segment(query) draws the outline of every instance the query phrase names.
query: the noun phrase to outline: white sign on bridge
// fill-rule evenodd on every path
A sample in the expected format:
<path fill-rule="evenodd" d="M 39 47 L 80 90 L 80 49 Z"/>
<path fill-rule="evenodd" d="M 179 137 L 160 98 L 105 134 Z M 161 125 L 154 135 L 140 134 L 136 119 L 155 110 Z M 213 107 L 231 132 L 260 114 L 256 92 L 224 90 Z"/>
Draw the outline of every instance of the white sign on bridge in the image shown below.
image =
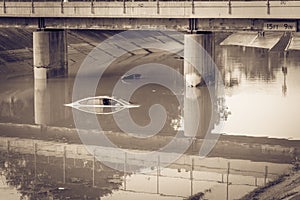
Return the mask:
<path fill-rule="evenodd" d="M 297 31 L 297 26 L 296 22 L 266 22 L 265 24 L 264 22 L 263 30 L 266 31 Z"/>

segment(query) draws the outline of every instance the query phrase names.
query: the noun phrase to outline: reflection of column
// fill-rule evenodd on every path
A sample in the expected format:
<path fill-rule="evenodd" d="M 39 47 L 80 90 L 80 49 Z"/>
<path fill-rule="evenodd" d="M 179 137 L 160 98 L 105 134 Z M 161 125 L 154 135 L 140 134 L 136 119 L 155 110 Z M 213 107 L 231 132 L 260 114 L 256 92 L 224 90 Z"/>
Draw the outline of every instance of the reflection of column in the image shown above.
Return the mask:
<path fill-rule="evenodd" d="M 222 47 L 222 56 L 224 60 L 223 63 L 225 70 L 227 69 L 225 68 L 229 66 L 228 61 L 228 48 L 226 47 Z"/>
<path fill-rule="evenodd" d="M 198 101 L 197 97 L 201 96 L 200 95 L 200 89 L 196 88 L 187 87 L 185 88 L 184 103 L 184 129 L 184 135 L 188 137 L 195 137 L 197 132 L 199 123 L 200 115 L 201 110 L 199 109 L 198 105 Z"/>
<path fill-rule="evenodd" d="M 198 88 L 194 88 L 186 87 L 184 101 L 184 135 L 188 137 L 193 137 L 204 138 L 206 134 L 207 133 L 211 131 L 210 128 L 210 121 L 215 119 L 212 119 L 212 105 L 210 95 L 207 87 Z"/>
<path fill-rule="evenodd" d="M 194 164 L 194 158 L 192 158 L 192 161 L 190 174 L 191 188 L 191 195 L 193 195 L 193 178 Z"/>
<path fill-rule="evenodd" d="M 64 146 L 63 149 L 63 182 L 65 185 L 66 181 L 66 163 L 67 159 L 66 154 L 66 146 Z"/>
<path fill-rule="evenodd" d="M 272 60 L 271 57 L 270 52 L 267 52 L 268 59 L 267 63 L 268 61 L 268 73 L 271 73 L 272 71 L 271 66 L 272 68 L 271 61 Z"/>
<path fill-rule="evenodd" d="M 225 84 L 229 86 L 230 84 L 230 78 L 232 77 L 228 77 L 228 73 L 229 71 L 229 76 L 231 76 L 231 63 L 229 62 L 228 55 L 228 47 L 224 47 L 222 48 L 223 62 L 224 67 L 223 74 L 223 79 L 225 83 Z"/>
<path fill-rule="evenodd" d="M 67 57 L 66 36 L 64 31 L 38 31 L 33 33 L 33 50 L 34 72 L 34 79 L 46 79 L 50 77 L 60 76 L 62 75 L 66 75 L 67 71 Z"/>
<path fill-rule="evenodd" d="M 213 53 L 213 38 L 212 33 L 208 32 L 201 34 L 186 34 L 184 38 L 184 73 L 186 81 L 189 86 L 196 86 L 204 83 L 202 79 L 208 80 L 213 73 L 214 69 L 211 61 L 214 56 Z M 205 50 L 208 54 L 203 51 Z M 199 71 L 194 68 L 196 67 Z"/>
<path fill-rule="evenodd" d="M 287 76 L 287 63 L 286 61 L 287 57 L 287 53 L 288 52 L 284 51 L 284 63 L 282 67 L 283 77 L 284 75 L 284 81 L 282 87 L 282 92 L 285 97 L 287 93 L 286 74 Z"/>
<path fill-rule="evenodd" d="M 47 83 L 45 79 L 43 80 L 41 80 L 35 79 L 34 84 L 34 112 L 35 124 L 37 124 L 46 125 L 50 123 L 50 96 L 48 92 L 47 91 Z"/>
<path fill-rule="evenodd" d="M 72 111 L 65 111 L 67 110 L 64 105 L 66 102 L 70 102 L 69 91 L 68 86 L 68 82 L 63 79 L 58 79 L 55 81 L 48 81 L 45 79 L 34 79 L 34 110 L 35 124 L 48 125 L 56 123 L 56 122 L 61 123 L 69 117 Z"/>

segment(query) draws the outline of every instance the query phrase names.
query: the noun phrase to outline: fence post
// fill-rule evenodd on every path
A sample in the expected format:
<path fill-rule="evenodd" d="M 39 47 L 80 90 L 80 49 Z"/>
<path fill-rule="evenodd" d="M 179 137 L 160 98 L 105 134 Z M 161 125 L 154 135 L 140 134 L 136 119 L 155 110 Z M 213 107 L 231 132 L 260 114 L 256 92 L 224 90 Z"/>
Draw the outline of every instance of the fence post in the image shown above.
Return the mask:
<path fill-rule="evenodd" d="M 95 161 L 96 163 L 95 156 L 95 151 L 94 149 L 93 155 L 93 159 L 92 174 L 92 184 L 94 188 L 95 186 Z"/>
<path fill-rule="evenodd" d="M 36 181 L 37 173 L 37 150 L 38 146 L 37 148 L 37 143 L 34 143 L 33 149 L 34 147 L 33 151 L 34 149 L 34 167 L 35 179 Z"/>
<path fill-rule="evenodd" d="M 265 170 L 264 181 L 264 185 L 268 184 L 267 183 L 268 170 L 268 166 L 265 166 Z"/>
<path fill-rule="evenodd" d="M 160 155 L 158 155 L 157 166 L 157 194 L 159 194 L 159 183 L 160 169 Z"/>
<path fill-rule="evenodd" d="M 231 0 L 228 0 L 228 14 L 232 14 L 232 5 Z"/>
<path fill-rule="evenodd" d="M 191 188 L 191 195 L 193 195 L 193 178 L 194 164 L 194 158 L 192 158 L 191 169 L 190 174 Z"/>
<path fill-rule="evenodd" d="M 157 4 L 157 14 L 161 14 L 160 13 L 159 0 L 156 0 Z"/>
<path fill-rule="evenodd" d="M 221 182 L 224 183 L 224 174 L 222 172 L 221 177 Z"/>
<path fill-rule="evenodd" d="M 64 146 L 63 149 L 63 183 L 66 183 L 66 146 Z"/>
<path fill-rule="evenodd" d="M 255 186 L 257 186 L 257 177 L 255 177 Z"/>
<path fill-rule="evenodd" d="M 230 167 L 230 162 L 228 162 L 227 175 L 227 181 L 226 196 L 226 200 L 230 199 L 229 198 L 229 181 Z"/>
<path fill-rule="evenodd" d="M 10 151 L 10 142 L 11 141 L 7 140 L 7 153 L 11 152 Z"/>
<path fill-rule="evenodd" d="M 125 152 L 124 157 L 124 167 L 123 171 L 124 175 L 124 189 L 126 192 L 126 184 L 127 170 L 127 152 Z"/>

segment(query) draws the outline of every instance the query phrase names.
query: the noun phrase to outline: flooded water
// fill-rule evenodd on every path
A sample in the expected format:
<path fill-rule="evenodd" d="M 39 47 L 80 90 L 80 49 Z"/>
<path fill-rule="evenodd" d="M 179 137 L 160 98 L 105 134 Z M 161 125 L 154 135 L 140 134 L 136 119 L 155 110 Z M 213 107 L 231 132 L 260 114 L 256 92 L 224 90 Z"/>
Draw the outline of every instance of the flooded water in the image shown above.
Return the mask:
<path fill-rule="evenodd" d="M 299 102 L 300 98 L 300 81 L 299 77 L 300 69 L 299 51 L 289 52 L 285 59 L 283 52 L 270 52 L 262 49 L 235 47 L 231 47 L 222 49 L 223 55 L 222 55 L 224 70 L 224 74 L 225 80 L 228 86 L 226 90 L 226 102 L 232 114 L 228 119 L 225 124 L 223 131 L 228 134 L 232 134 L 258 136 L 263 136 L 281 138 L 299 139 L 299 131 L 300 125 L 298 115 L 300 108 Z M 287 66 L 287 74 L 283 74 L 282 67 Z"/>
<path fill-rule="evenodd" d="M 156 163 L 148 168 L 128 165 L 124 164 L 128 169 L 133 167 L 139 169 L 132 173 L 128 173 L 110 169 L 95 159 L 89 154 L 83 145 L 77 144 L 68 144 L 38 140 L 1 137 L 0 140 L 1 154 L 1 165 L 2 183 L 1 194 L 5 195 L 9 198 L 19 197 L 33 199 L 44 199 L 51 197 L 55 199 L 96 199 L 101 197 L 101 199 L 137 199 L 144 197 L 147 199 L 182 199 L 187 197 L 200 191 L 206 193 L 206 197 L 210 199 L 225 199 L 228 195 L 228 199 L 235 199 L 241 197 L 246 193 L 274 178 L 288 169 L 290 165 L 286 164 L 262 162 L 252 162 L 247 160 L 216 158 L 208 158 L 202 159 L 197 156 L 185 155 L 167 168 L 160 168 Z M 119 160 L 123 165 L 127 160 Z M 18 191 L 14 190 L 14 186 Z"/>
<path fill-rule="evenodd" d="M 294 151 L 292 147 L 282 147 L 278 144 L 272 146 L 267 138 L 260 142 L 240 138 L 234 136 L 251 136 L 299 140 L 300 121 L 297 115 L 300 111 L 300 61 L 299 52 L 291 51 L 287 55 L 282 52 L 270 52 L 264 49 L 233 46 L 215 46 L 216 62 L 225 84 L 225 96 L 219 96 L 218 92 L 210 93 L 207 87 L 192 88 L 196 98 L 196 105 L 192 104 L 187 91 L 176 81 L 172 83 L 180 88 L 177 95 L 184 101 L 185 108 L 181 108 L 177 97 L 167 88 L 157 84 L 148 84 L 137 89 L 129 101 L 140 106 L 129 109 L 130 116 L 138 126 L 145 126 L 152 122 L 149 110 L 153 104 L 160 104 L 166 109 L 166 121 L 154 139 L 146 142 L 141 139 L 133 140 L 125 135 L 112 115 L 97 115 L 97 120 L 110 139 L 120 147 L 147 152 L 160 149 L 179 131 L 180 138 L 195 138 L 201 142 L 208 132 L 226 135 L 207 158 L 201 160 L 197 150 L 190 150 L 174 163 L 164 168 L 157 163 L 145 166 L 142 160 L 132 166 L 124 157 L 115 157 L 115 163 L 126 168 L 134 168 L 133 172 L 119 171 L 108 167 L 93 157 L 82 145 L 76 132 L 73 112 L 80 112 L 64 105 L 72 102 L 74 79 L 80 63 L 93 46 L 69 45 L 70 71 L 68 78 L 55 78 L 44 81 L 34 80 L 31 75 L 0 80 L 0 164 L 1 178 L 0 195 L 8 199 L 184 199 L 201 192 L 208 199 L 238 199 L 259 186 L 261 186 L 291 168 Z M 157 74 L 150 70 L 145 70 L 141 77 L 137 75 L 123 80 L 124 86 L 139 84 L 148 78 L 155 76 L 159 79 L 175 80 L 176 72 L 183 73 L 183 61 L 175 55 L 163 52 L 127 54 L 115 62 L 102 78 L 96 90 L 96 95 L 111 95 L 115 83 L 133 66 L 154 62 L 171 66 L 175 73 L 167 76 L 162 73 Z M 196 137 L 192 136 L 189 131 L 194 123 L 194 111 L 198 106 L 200 111 Z M 88 113 L 84 113 L 86 126 L 93 126 Z M 211 101 L 212 95 L 220 101 L 218 105 Z M 100 112 L 107 112 L 107 108 L 96 108 Z M 283 72 L 282 66 L 287 67 L 287 73 Z M 76 99 L 84 98 L 84 94 Z M 127 109 L 120 111 L 121 115 Z"/>

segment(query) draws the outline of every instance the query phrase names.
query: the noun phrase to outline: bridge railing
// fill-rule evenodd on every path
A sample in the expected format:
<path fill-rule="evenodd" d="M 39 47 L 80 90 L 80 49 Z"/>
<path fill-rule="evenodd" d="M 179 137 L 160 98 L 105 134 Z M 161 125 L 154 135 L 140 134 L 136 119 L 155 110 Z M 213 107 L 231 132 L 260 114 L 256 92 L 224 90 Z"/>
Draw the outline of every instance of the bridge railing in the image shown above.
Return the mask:
<path fill-rule="evenodd" d="M 0 16 L 6 15 L 18 17 L 114 17 L 155 18 L 242 18 L 247 19 L 252 18 L 264 19 L 268 18 L 277 19 L 296 19 L 300 18 L 300 1 L 280 1 L 276 0 L 242 1 L 232 0 L 220 1 L 208 0 L 204 1 L 200 0 L 180 1 L 170 1 L 160 0 L 142 1 L 130 0 L 109 1 L 89 0 L 85 1 L 69 0 L 26 0 L 22 1 L 8 0 L 3 0 L 2 7 L 0 4 Z"/>
<path fill-rule="evenodd" d="M 3 0 L 3 2 L 92 2 L 90 1 L 97 2 L 137 2 L 158 2 L 156 1 L 163 2 L 203 2 L 224 2 L 237 1 L 244 2 L 259 1 L 263 1 L 268 2 L 268 0 L 8 0 Z M 296 0 L 269 0 L 270 1 L 278 1 L 282 3 L 280 4 L 286 4 L 287 2 L 294 1 L 298 1 Z"/>

